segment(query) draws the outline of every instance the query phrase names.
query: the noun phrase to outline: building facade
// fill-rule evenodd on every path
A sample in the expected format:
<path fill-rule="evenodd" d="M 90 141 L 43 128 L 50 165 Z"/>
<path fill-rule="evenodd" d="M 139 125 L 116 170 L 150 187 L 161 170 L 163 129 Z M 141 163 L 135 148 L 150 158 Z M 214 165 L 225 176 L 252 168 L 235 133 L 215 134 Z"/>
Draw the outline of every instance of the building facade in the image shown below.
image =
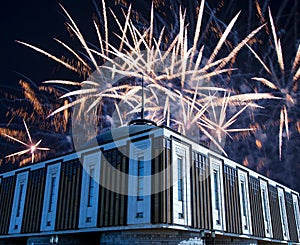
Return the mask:
<path fill-rule="evenodd" d="M 300 244 L 300 226 L 299 193 L 269 179 L 167 128 L 144 125 L 132 125 L 98 136 L 95 144 L 87 144 L 80 151 L 0 174 L 0 244 L 26 244 L 30 245 L 51 244 L 282 244 Z"/>

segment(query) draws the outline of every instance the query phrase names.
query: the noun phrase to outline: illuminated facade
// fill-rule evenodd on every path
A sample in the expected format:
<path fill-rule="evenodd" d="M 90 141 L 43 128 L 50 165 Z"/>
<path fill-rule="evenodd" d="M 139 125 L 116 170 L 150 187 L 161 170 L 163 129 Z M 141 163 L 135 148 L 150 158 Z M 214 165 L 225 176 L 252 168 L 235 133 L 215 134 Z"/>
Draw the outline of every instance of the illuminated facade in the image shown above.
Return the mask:
<path fill-rule="evenodd" d="M 300 230 L 299 194 L 292 190 L 261 175 L 167 128 L 144 125 L 133 125 L 115 130 L 115 138 L 108 132 L 98 137 L 96 146 L 88 144 L 79 152 L 66 155 L 8 172 L 0 174 L 0 244 L 26 244 L 30 245 L 49 244 L 205 244 L 299 244 Z"/>

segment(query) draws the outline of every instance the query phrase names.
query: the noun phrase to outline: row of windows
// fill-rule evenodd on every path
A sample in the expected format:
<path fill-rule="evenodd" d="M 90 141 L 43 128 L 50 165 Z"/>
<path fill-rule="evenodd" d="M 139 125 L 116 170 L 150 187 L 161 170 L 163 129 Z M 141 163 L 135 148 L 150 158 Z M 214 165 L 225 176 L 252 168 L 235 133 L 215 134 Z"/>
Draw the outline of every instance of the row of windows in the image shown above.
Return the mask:
<path fill-rule="evenodd" d="M 221 182 L 222 177 L 221 164 L 217 164 L 213 161 L 212 168 L 212 196 L 213 204 L 212 202 L 214 225 L 214 229 L 224 229 L 224 222 L 222 222 L 222 210 L 224 210 L 224 207 L 222 203 L 223 193 L 223 188 Z M 248 177 L 247 173 L 240 170 L 238 170 L 239 191 L 242 223 L 242 230 L 244 234 L 251 234 L 251 217 L 250 206 L 248 181 Z M 261 198 L 262 202 L 261 205 L 263 213 L 263 217 L 266 237 L 272 237 L 272 222 L 271 218 L 269 200 L 268 193 L 267 182 L 263 180 L 260 180 L 260 186 Z M 283 233 L 284 240 L 290 239 L 289 234 L 289 230 L 286 210 L 284 192 L 282 188 L 278 188 L 278 197 L 280 212 L 281 221 Z M 299 238 L 300 238 L 300 218 L 298 202 L 297 196 L 293 195 L 294 199 L 293 205 L 296 222 L 297 229 Z"/>
<path fill-rule="evenodd" d="M 210 161 L 211 171 L 212 205 L 214 224 L 214 229 L 225 229 L 224 225 L 224 195 L 222 162 L 217 160 Z M 55 222 L 55 217 L 57 197 L 59 182 L 60 164 L 55 164 L 48 168 L 46 184 L 46 197 L 44 201 L 44 208 L 43 213 L 44 219 L 41 230 L 47 230 L 46 226 L 52 229 Z M 242 224 L 242 229 L 244 234 L 251 234 L 251 218 L 248 181 L 248 176 L 246 172 L 238 169 L 238 176 L 239 190 Z M 14 223 L 11 227 L 10 231 L 12 234 L 14 229 L 17 233 L 22 222 L 21 218 L 24 206 L 24 201 L 26 193 L 26 189 L 27 177 L 26 176 L 17 181 L 14 204 L 16 203 L 13 211 Z M 184 189 L 188 178 L 184 178 L 184 166 L 186 160 L 182 155 L 177 155 L 177 201 L 181 203 L 181 209 L 178 213 L 178 219 L 185 219 L 185 212 L 186 192 Z M 84 185 L 87 192 L 85 204 L 87 208 L 97 208 L 95 197 L 97 196 L 96 182 L 95 184 L 96 173 L 100 171 L 99 166 L 97 170 L 94 158 L 88 165 L 87 180 Z M 261 205 L 263 213 L 263 217 L 266 237 L 272 237 L 272 224 L 269 201 L 268 186 L 266 181 L 260 179 L 260 185 Z M 136 201 L 144 201 L 144 190 L 145 162 L 143 156 L 139 156 L 137 160 L 137 194 Z M 284 189 L 278 188 L 278 198 L 283 235 L 285 240 L 289 240 L 289 229 L 285 203 Z M 196 163 L 196 167 L 200 168 L 208 164 L 208 158 L 199 153 L 193 152 L 193 159 Z M 294 213 L 296 217 L 296 227 L 299 235 L 300 233 L 300 215 L 297 196 L 293 195 L 293 203 Z M 143 218 L 143 212 L 138 211 L 137 218 Z M 86 214 L 87 218 L 93 216 Z M 99 157 L 96 161 L 100 162 Z"/>

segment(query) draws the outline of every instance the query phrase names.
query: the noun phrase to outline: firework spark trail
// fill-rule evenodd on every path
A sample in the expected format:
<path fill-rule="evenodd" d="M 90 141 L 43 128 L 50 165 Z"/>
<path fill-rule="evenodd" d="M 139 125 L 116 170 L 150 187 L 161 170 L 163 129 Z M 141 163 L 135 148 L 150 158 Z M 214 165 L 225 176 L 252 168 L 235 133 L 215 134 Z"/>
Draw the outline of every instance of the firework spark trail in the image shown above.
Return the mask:
<path fill-rule="evenodd" d="M 97 108 L 105 98 L 115 99 L 114 104 L 121 100 L 130 107 L 132 111 L 139 111 L 141 98 L 138 94 L 141 90 L 141 86 L 128 85 L 125 89 L 124 85 L 112 84 L 116 77 L 144 78 L 147 83 L 146 87 L 152 93 L 145 99 L 153 104 L 147 107 L 149 118 L 162 122 L 167 122 L 167 126 L 171 125 L 172 120 L 171 105 L 179 103 L 179 112 L 181 120 L 176 121 L 181 131 L 185 133 L 191 128 L 190 121 L 214 142 L 220 150 L 224 151 L 219 144 L 220 132 L 226 133 L 249 130 L 249 128 L 229 129 L 243 111 L 250 106 L 254 105 L 253 101 L 266 98 L 271 99 L 276 97 L 269 94 L 248 94 L 232 97 L 228 94 L 221 102 L 221 115 L 214 114 L 214 121 L 204 115 L 211 110 L 215 111 L 216 104 L 212 105 L 207 102 L 211 96 L 206 91 L 215 91 L 214 85 L 208 86 L 204 83 L 210 83 L 214 79 L 221 78 L 223 74 L 233 72 L 233 68 L 224 68 L 263 26 L 263 25 L 253 31 L 247 36 L 228 54 L 220 58 L 219 52 L 232 29 L 240 13 L 233 18 L 223 33 L 207 61 L 204 60 L 202 54 L 204 46 L 197 53 L 199 42 L 204 4 L 204 0 L 201 1 L 200 10 L 198 14 L 192 47 L 188 49 L 188 37 L 187 24 L 185 20 L 185 13 L 179 8 L 179 31 L 170 42 L 166 49 L 162 49 L 164 29 L 162 29 L 158 38 L 153 37 L 154 21 L 153 23 L 154 10 L 152 5 L 150 17 L 150 27 L 144 31 L 139 31 L 131 20 L 131 6 L 126 14 L 123 10 L 125 21 L 124 26 L 111 10 L 121 34 L 114 34 L 120 41 L 119 47 L 115 47 L 107 41 L 109 33 L 106 6 L 103 0 L 104 32 L 104 38 L 94 21 L 94 25 L 97 29 L 97 34 L 100 45 L 99 51 L 89 47 L 75 22 L 65 9 L 61 6 L 70 21 L 67 25 L 73 31 L 85 50 L 89 59 L 93 66 L 89 70 L 96 69 L 99 77 L 105 70 L 107 76 L 98 83 L 86 81 L 79 83 L 68 81 L 46 81 L 55 84 L 80 86 L 81 89 L 66 93 L 62 98 L 78 95 L 75 100 L 53 111 L 50 115 L 51 116 L 79 104 L 82 111 L 85 103 L 89 102 L 88 111 Z M 239 101 L 243 106 L 226 124 L 225 120 L 227 105 L 233 101 Z M 34 46 L 20 41 L 18 42 L 37 51 L 64 65 L 68 69 L 78 72 L 77 68 Z M 74 54 L 77 59 L 86 66 L 89 62 L 84 62 L 80 55 L 73 50 L 67 45 L 59 41 L 67 50 Z M 97 64 L 95 55 L 106 62 L 100 69 Z M 164 101 L 157 101 L 156 93 L 161 93 Z M 118 117 L 127 116 L 131 113 L 121 114 L 118 106 L 117 111 Z M 216 131 L 218 140 L 213 137 L 209 130 Z M 126 118 L 119 118 L 123 125 L 127 122 Z M 193 60 L 198 53 L 195 65 Z M 279 51 L 281 42 L 277 42 Z M 223 87 L 218 90 L 223 91 Z"/>
<path fill-rule="evenodd" d="M 295 106 L 298 89 L 298 83 L 300 71 L 300 67 L 298 67 L 300 58 L 300 45 L 299 43 L 298 48 L 290 70 L 290 76 L 291 77 L 287 78 L 286 73 L 288 72 L 284 64 L 282 48 L 280 39 L 277 37 L 275 24 L 271 12 L 269 7 L 268 12 L 270 21 L 275 52 L 280 72 L 276 72 L 274 64 L 270 61 L 269 67 L 263 60 L 253 49 L 249 47 L 250 51 L 254 54 L 254 56 L 264 68 L 270 78 L 262 77 L 252 77 L 252 80 L 256 81 L 260 83 L 273 90 L 276 94 L 280 93 L 280 96 L 276 95 L 276 97 L 280 97 L 280 101 L 279 126 L 278 145 L 279 143 L 279 158 L 282 159 L 282 152 L 283 134 L 285 130 L 288 140 L 290 136 L 289 123 L 289 111 L 291 112 L 292 108 Z"/>
<path fill-rule="evenodd" d="M 39 147 L 39 146 L 42 141 L 43 140 L 39 140 L 37 143 L 33 143 L 32 139 L 27 126 L 25 120 L 23 120 L 24 125 L 26 130 L 27 136 L 29 140 L 29 144 L 22 141 L 14 137 L 10 136 L 6 134 L 2 134 L 12 140 L 17 142 L 27 147 L 29 149 L 19 151 L 6 156 L 6 158 L 12 157 L 17 155 L 20 156 L 29 152 L 31 153 L 32 164 L 34 161 L 34 157 L 35 153 L 37 150 L 46 151 L 50 150 L 50 148 L 44 147 Z"/>
<path fill-rule="evenodd" d="M 21 74 L 19 74 L 29 81 L 19 80 L 20 88 L 10 87 L 2 87 L 1 92 L 1 103 L 7 107 L 6 117 L 9 119 L 8 123 L 2 123 L 0 126 L 0 134 L 6 137 L 9 142 L 16 141 L 9 137 L 12 137 L 26 143 L 26 138 L 33 141 L 28 129 L 24 124 L 23 120 L 31 124 L 32 131 L 34 138 L 39 138 L 52 149 L 48 151 L 36 151 L 36 147 L 42 148 L 37 143 L 29 152 L 34 149 L 34 159 L 25 157 L 26 154 L 11 154 L 8 159 L 2 160 L 6 163 L 17 163 L 20 165 L 27 164 L 33 160 L 41 160 L 53 155 L 66 153 L 72 149 L 68 135 L 70 110 L 66 110 L 61 113 L 59 113 L 50 118 L 46 118 L 49 113 L 59 107 L 70 102 L 69 99 L 64 98 L 62 102 L 57 102 L 57 100 L 66 90 L 58 85 L 52 86 L 38 86 L 32 81 Z M 17 146 L 14 144 L 7 144 L 7 141 L 3 147 L 10 149 L 7 151 L 17 151 Z"/>

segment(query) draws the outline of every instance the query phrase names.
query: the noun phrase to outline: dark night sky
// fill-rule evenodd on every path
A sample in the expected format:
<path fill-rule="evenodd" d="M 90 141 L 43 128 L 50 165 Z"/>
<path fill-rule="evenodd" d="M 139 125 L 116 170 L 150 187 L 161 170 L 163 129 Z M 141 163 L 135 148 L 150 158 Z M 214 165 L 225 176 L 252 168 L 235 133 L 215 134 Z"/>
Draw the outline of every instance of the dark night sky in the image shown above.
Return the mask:
<path fill-rule="evenodd" d="M 63 55 L 69 55 L 66 50 L 52 39 L 57 38 L 74 47 L 74 41 L 70 36 L 64 24 L 66 20 L 62 10 L 59 5 L 60 2 L 71 15 L 78 25 L 86 40 L 92 40 L 93 44 L 97 44 L 96 36 L 92 21 L 92 16 L 95 11 L 92 0 L 46 0 L 42 1 L 34 0 L 30 0 L 26 1 L 22 0 L 7 0 L 1 3 L 0 16 L 0 52 L 1 62 L 0 69 L 1 75 L 0 82 L 0 86 L 17 86 L 22 74 L 38 84 L 45 80 L 62 79 L 69 79 L 73 80 L 80 79 L 77 75 L 58 65 L 47 57 L 33 50 L 15 42 L 15 40 L 23 41 L 37 46 L 60 58 Z M 287 0 L 283 1 L 277 0 L 270 0 L 271 9 L 275 16 L 279 5 L 286 1 L 292 3 L 296 0 Z M 0 104 L 0 119 L 2 123 L 5 112 Z M 282 19 L 286 15 L 291 8 L 287 5 L 282 15 Z M 216 2 L 220 0 L 205 0 L 208 2 Z M 138 4 L 142 4 L 142 1 L 138 0 Z M 241 0 L 238 4 L 242 5 Z M 230 15 L 229 19 L 234 17 Z M 288 28 L 294 28 L 292 25 Z M 110 1 L 114 2 L 114 0 L 105 0 Z"/>
<path fill-rule="evenodd" d="M 64 25 L 65 18 L 62 13 L 63 12 L 59 6 L 60 3 L 71 12 L 75 19 L 85 21 L 80 21 L 79 25 L 86 23 L 86 26 L 81 26 L 83 31 L 92 27 L 92 18 L 93 8 L 92 1 L 73 1 L 69 0 L 57 1 L 45 1 L 31 0 L 27 1 L 19 0 L 1 2 L 0 27 L 1 64 L 0 69 L 1 73 L 0 84 L 7 84 L 11 85 L 16 84 L 21 77 L 18 72 L 28 77 L 37 83 L 48 79 L 52 79 L 59 76 L 59 71 L 57 74 L 57 64 L 45 56 L 38 54 L 34 51 L 15 42 L 15 39 L 33 44 L 59 56 L 62 54 L 60 46 L 52 39 L 55 37 L 68 42 L 70 37 Z"/>
<path fill-rule="evenodd" d="M 0 32 L 1 62 L 0 70 L 1 74 L 0 83 L 12 85 L 17 84 L 21 76 L 15 72 L 18 72 L 28 77 L 38 84 L 44 80 L 58 78 L 61 72 L 64 72 L 64 77 L 68 76 L 65 69 L 61 69 L 57 72 L 58 65 L 46 57 L 15 42 L 15 40 L 24 41 L 40 47 L 59 56 L 63 53 L 61 47 L 52 39 L 55 37 L 63 40 L 69 43 L 70 37 L 66 30 L 64 23 L 65 19 L 59 6 L 59 2 L 66 8 L 77 22 L 81 30 L 87 37 L 94 34 L 94 30 L 92 24 L 92 15 L 95 11 L 92 1 L 82 0 L 63 0 L 59 1 L 55 0 L 47 1 L 30 0 L 26 1 L 22 0 L 12 0 L 1 2 L 0 19 Z M 279 1 L 277 0 L 272 0 L 271 3 L 275 9 Z"/>

